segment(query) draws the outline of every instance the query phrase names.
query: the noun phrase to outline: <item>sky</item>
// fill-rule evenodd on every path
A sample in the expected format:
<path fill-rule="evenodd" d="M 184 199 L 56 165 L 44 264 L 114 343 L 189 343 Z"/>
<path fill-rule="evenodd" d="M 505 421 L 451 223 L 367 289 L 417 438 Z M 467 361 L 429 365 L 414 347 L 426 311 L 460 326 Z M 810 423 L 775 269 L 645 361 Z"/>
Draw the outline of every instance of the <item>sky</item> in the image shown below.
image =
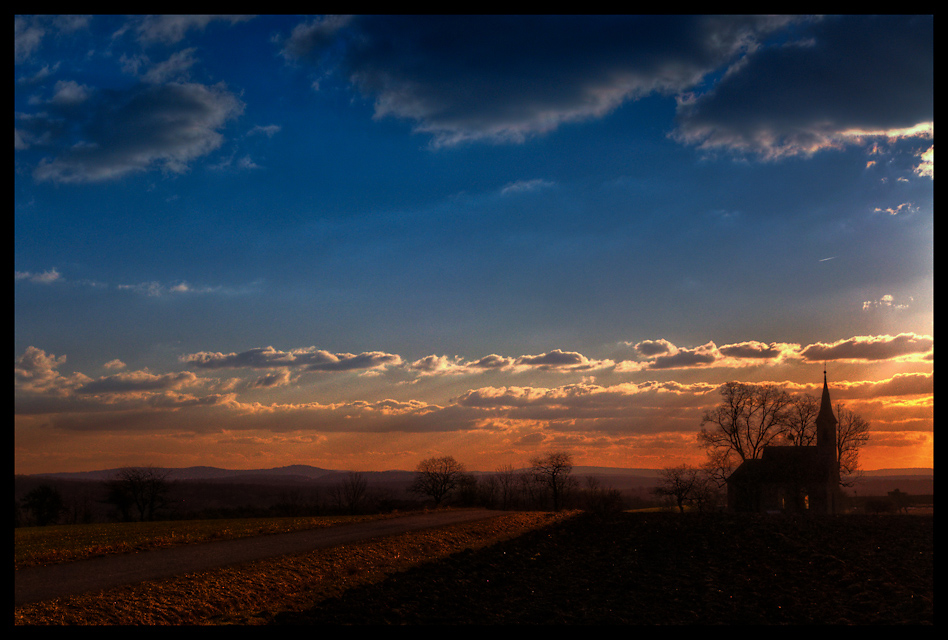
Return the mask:
<path fill-rule="evenodd" d="M 570 451 L 577 465 L 652 469 L 705 461 L 695 436 L 726 381 L 779 384 L 793 393 L 820 393 L 825 368 L 832 399 L 870 421 L 870 440 L 861 453 L 861 468 L 933 467 L 933 17 L 927 16 L 68 16 L 15 16 L 15 473 L 95 470 L 131 465 L 263 468 L 300 464 L 343 470 L 413 469 L 423 458 L 451 455 L 471 470 L 492 471 L 549 451 Z"/>

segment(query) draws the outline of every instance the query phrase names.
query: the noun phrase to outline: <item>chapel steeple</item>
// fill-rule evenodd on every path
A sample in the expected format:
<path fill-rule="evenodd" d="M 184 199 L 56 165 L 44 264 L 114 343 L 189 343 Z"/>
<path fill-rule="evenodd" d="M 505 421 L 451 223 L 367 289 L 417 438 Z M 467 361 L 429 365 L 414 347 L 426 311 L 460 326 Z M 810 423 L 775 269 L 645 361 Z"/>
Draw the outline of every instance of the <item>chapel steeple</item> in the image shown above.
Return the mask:
<path fill-rule="evenodd" d="M 819 413 L 816 421 L 817 425 L 824 424 L 831 424 L 835 427 L 837 420 L 833 412 L 830 397 L 827 380 L 827 375 L 824 367 L 824 385 L 822 393 L 821 403 Z"/>
<path fill-rule="evenodd" d="M 837 428 L 838 422 L 833 410 L 828 387 L 826 371 L 824 366 L 824 383 L 819 413 L 816 419 L 817 441 L 817 448 L 821 451 L 820 455 L 838 472 L 837 455 Z"/>

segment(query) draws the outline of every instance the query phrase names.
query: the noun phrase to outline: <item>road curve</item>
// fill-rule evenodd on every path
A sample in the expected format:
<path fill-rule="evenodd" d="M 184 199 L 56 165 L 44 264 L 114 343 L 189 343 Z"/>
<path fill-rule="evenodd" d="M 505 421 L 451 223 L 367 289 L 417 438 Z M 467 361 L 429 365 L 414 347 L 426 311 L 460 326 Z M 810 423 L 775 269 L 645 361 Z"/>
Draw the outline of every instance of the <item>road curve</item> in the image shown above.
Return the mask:
<path fill-rule="evenodd" d="M 189 573 L 273 557 L 292 554 L 421 529 L 441 526 L 498 516 L 498 512 L 481 509 L 449 511 L 438 511 L 415 515 L 334 526 L 327 528 L 173 547 L 128 554 L 106 556 L 57 565 L 30 567 L 15 571 L 15 606 Z"/>

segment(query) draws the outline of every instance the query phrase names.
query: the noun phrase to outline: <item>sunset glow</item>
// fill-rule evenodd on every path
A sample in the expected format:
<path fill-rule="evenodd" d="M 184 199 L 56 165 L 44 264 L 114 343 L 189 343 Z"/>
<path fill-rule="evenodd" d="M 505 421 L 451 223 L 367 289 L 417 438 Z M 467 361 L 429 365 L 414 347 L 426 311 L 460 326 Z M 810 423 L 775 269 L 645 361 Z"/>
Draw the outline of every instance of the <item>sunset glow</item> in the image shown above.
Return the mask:
<path fill-rule="evenodd" d="M 20 473 L 93 470 L 140 464 L 248 469 L 303 464 L 342 470 L 412 469 L 424 458 L 449 454 L 476 471 L 521 466 L 540 451 L 569 450 L 578 465 L 654 468 L 705 460 L 696 440 L 702 414 L 720 401 L 719 385 L 731 380 L 777 383 L 796 393 L 819 394 L 826 370 L 832 399 L 870 421 L 870 441 L 859 455 L 862 469 L 933 467 L 933 22 L 931 17 L 577 16 L 562 17 L 26 16 L 15 18 L 15 470 Z"/>

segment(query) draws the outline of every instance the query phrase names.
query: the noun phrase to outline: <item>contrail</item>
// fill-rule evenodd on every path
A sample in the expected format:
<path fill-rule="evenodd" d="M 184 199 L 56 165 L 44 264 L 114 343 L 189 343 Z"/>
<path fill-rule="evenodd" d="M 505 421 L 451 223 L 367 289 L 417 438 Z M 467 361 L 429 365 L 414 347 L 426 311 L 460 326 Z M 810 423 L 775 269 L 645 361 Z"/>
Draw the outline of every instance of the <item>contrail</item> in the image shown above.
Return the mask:
<path fill-rule="evenodd" d="M 830 260 L 835 259 L 836 256 L 832 256 L 834 257 L 825 258 L 818 260 L 821 262 Z"/>

